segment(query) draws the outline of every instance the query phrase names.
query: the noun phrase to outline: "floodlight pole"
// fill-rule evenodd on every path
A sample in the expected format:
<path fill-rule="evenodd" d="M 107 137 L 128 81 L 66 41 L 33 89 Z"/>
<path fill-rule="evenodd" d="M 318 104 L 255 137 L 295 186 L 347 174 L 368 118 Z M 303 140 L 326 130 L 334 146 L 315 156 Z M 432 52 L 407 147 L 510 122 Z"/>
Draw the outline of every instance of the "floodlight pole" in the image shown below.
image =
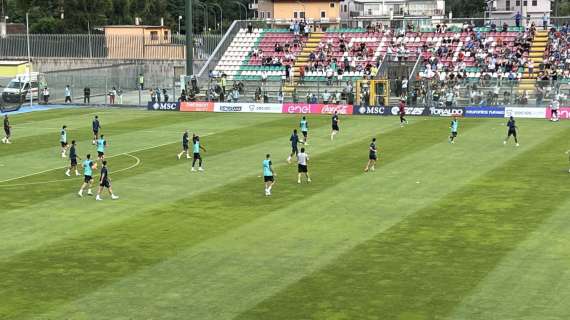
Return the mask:
<path fill-rule="evenodd" d="M 32 77 L 32 72 L 31 53 L 30 42 L 29 21 L 29 14 L 30 13 L 26 12 L 26 29 L 27 37 L 28 69 L 28 79 L 29 83 L 30 101 L 30 107 L 33 107 L 33 98 Z M 38 87 L 38 100 L 39 98 L 39 85 Z M 24 99 L 25 101 L 25 96 Z"/>
<path fill-rule="evenodd" d="M 193 25 L 192 0 L 185 0 L 185 11 L 186 17 L 185 21 L 186 33 L 186 75 L 189 76 L 193 75 Z"/>

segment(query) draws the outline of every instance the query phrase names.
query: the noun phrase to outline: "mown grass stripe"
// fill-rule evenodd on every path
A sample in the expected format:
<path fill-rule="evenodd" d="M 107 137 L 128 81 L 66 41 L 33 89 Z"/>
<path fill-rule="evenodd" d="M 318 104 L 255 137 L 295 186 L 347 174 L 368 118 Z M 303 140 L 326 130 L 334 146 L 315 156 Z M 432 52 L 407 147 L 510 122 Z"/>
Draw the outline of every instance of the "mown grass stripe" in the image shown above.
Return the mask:
<path fill-rule="evenodd" d="M 15 256 L 0 264 L 0 274 L 12 269 L 11 276 L 2 280 L 6 283 L 0 291 L 0 300 L 6 301 L 5 308 L 0 307 L 0 315 L 18 318 L 45 312 L 55 305 L 72 300 L 144 267 L 158 263 L 193 245 L 272 212 L 304 197 L 304 195 L 292 189 L 283 188 L 278 196 L 267 200 L 259 190 L 261 186 L 259 179 L 253 176 L 200 195 L 165 205 L 144 215 L 101 228 L 79 237 L 75 237 Z M 319 176 L 320 182 L 309 186 L 307 192 L 315 193 L 333 186 L 354 175 L 362 174 L 362 167 L 353 164 L 363 162 L 362 150 L 369 138 L 365 137 L 339 150 L 322 154 L 315 166 L 330 166 L 337 169 L 336 174 Z M 414 136 L 418 143 L 409 147 L 406 151 L 412 152 L 424 149 L 441 140 L 435 135 L 424 135 L 420 137 Z M 407 133 L 391 132 L 384 135 L 387 144 L 399 142 Z M 283 171 L 280 179 L 295 179 L 293 170 Z M 429 125 L 422 121 L 415 126 L 429 130 Z M 340 158 L 336 156 L 340 151 L 346 156 Z M 20 282 L 26 273 L 25 283 Z M 38 291 L 32 288 L 45 288 Z"/>
<path fill-rule="evenodd" d="M 570 129 L 563 129 L 561 135 L 528 151 L 448 196 L 435 204 L 416 213 L 397 225 L 345 254 L 325 268 L 306 277 L 240 316 L 239 319 L 439 319 L 448 315 L 510 251 L 514 249 L 552 214 L 560 204 L 558 199 L 569 192 L 567 172 L 550 165 L 557 162 L 558 153 L 553 153 L 570 133 Z M 535 200 L 531 203 L 526 201 L 531 198 Z"/>

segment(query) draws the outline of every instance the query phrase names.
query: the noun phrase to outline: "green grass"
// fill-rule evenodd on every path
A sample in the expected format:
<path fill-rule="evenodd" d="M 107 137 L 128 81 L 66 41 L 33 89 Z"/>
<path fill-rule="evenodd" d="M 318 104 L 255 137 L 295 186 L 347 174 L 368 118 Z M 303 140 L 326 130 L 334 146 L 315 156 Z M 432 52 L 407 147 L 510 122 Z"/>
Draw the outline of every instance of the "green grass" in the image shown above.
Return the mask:
<path fill-rule="evenodd" d="M 448 119 L 412 118 L 409 126 L 401 129 L 396 118 L 364 117 L 342 117 L 342 132 L 333 143 L 329 138 L 329 117 L 309 116 L 312 184 L 296 184 L 296 166 L 286 164 L 290 131 L 298 125 L 298 116 L 248 114 L 158 113 L 135 110 L 54 110 L 13 116 L 14 144 L 0 146 L 0 319 L 567 319 L 570 312 L 569 264 L 570 210 L 567 155 L 570 124 L 519 119 L 521 147 L 502 146 L 505 130 L 503 119 L 462 119 L 457 145 L 447 144 Z M 91 197 L 77 198 L 81 178 L 63 176 L 66 161 L 58 157 L 58 130 L 64 123 L 70 128 L 69 137 L 78 141 L 79 154 L 95 153 L 90 136 L 90 119 L 98 113 L 110 145 L 108 152 L 113 186 L 121 200 L 96 202 Z M 176 160 L 182 132 L 186 128 L 203 136 L 205 173 L 190 173 L 188 160 Z M 270 152 L 278 174 L 272 197 L 264 197 L 260 161 Z M 376 173 L 364 173 L 369 139 L 377 136 L 381 153 Z"/>

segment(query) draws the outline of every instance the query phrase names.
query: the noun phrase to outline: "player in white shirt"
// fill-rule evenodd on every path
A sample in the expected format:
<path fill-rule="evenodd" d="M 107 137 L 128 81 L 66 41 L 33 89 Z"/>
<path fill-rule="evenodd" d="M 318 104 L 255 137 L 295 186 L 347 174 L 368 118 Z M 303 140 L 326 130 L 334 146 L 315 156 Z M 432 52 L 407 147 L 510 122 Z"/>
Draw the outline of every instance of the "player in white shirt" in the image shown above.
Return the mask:
<path fill-rule="evenodd" d="M 301 148 L 301 152 L 297 155 L 298 159 L 298 182 L 300 185 L 301 181 L 301 177 L 304 173 L 307 179 L 307 182 L 310 183 L 311 181 L 308 171 L 308 163 L 309 157 L 307 153 L 305 152 L 305 148 Z"/>

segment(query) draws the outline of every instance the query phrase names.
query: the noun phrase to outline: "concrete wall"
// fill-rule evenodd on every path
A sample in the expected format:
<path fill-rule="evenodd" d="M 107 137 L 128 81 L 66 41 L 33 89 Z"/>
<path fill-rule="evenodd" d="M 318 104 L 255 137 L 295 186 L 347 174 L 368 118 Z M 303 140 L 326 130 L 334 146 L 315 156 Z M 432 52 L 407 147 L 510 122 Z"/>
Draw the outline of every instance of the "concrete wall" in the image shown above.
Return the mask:
<path fill-rule="evenodd" d="M 314 1 L 308 2 L 286 1 L 274 3 L 274 14 L 276 19 L 294 19 L 294 12 L 300 12 L 305 11 L 305 17 L 308 19 L 321 19 L 321 11 L 324 11 L 327 19 L 335 19 L 340 18 L 340 5 L 339 1 Z M 331 4 L 335 5 L 331 9 Z"/>

